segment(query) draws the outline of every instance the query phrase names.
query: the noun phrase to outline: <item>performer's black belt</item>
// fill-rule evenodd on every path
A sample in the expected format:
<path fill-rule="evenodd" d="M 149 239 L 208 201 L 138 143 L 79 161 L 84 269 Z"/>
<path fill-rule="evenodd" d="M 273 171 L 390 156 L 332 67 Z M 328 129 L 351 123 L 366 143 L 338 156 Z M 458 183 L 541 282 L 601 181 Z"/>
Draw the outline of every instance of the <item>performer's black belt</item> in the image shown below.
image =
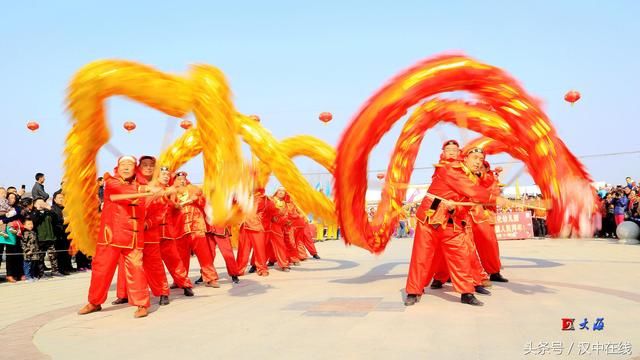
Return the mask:
<path fill-rule="evenodd" d="M 439 206 L 441 202 L 441 199 L 437 198 L 435 198 L 432 203 L 430 207 L 430 211 L 431 209 L 434 213 L 436 211 Z"/>

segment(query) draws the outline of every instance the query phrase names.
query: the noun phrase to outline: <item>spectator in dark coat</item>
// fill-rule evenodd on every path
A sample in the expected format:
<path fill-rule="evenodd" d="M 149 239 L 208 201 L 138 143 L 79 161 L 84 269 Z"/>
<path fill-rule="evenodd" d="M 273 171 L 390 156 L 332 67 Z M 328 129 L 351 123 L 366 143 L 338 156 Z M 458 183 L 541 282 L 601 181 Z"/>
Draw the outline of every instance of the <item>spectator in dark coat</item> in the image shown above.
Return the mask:
<path fill-rule="evenodd" d="M 51 264 L 52 276 L 63 276 L 59 268 L 57 254 L 55 247 L 56 238 L 53 225 L 53 221 L 56 215 L 51 211 L 51 207 L 41 198 L 37 198 L 34 202 L 34 206 L 35 210 L 31 212 L 33 218 L 39 246 L 42 255 L 46 254 Z M 42 260 L 40 266 L 43 272 L 45 267 L 44 262 L 44 256 L 42 256 Z"/>
<path fill-rule="evenodd" d="M 71 261 L 71 257 L 69 254 L 69 242 L 66 231 L 67 227 L 64 223 L 64 217 L 63 213 L 64 205 L 64 195 L 60 189 L 53 194 L 53 202 L 51 208 L 52 213 L 56 216 L 52 217 L 53 222 L 53 226 L 56 239 L 55 244 L 55 248 L 57 252 L 59 270 L 62 274 L 67 275 L 72 271 L 75 271 L 72 266 Z"/>
<path fill-rule="evenodd" d="M 37 173 L 35 176 L 36 181 L 32 189 L 31 195 L 33 199 L 41 198 L 46 202 L 49 198 L 49 194 L 45 192 L 44 185 L 45 179 L 45 175 L 42 173 Z"/>

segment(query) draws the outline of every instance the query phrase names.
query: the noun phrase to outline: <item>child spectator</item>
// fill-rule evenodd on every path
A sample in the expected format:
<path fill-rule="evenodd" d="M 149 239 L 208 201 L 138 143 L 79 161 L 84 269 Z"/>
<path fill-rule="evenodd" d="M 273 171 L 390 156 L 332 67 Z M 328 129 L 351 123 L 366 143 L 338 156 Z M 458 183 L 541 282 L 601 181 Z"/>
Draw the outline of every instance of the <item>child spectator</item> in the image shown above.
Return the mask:
<path fill-rule="evenodd" d="M 36 234 L 34 231 L 34 224 L 32 218 L 26 217 L 23 222 L 24 230 L 22 233 L 22 246 L 24 258 L 23 267 L 25 276 L 28 282 L 32 282 L 41 276 L 39 268 L 39 262 L 40 258 L 39 251 L 39 247 Z"/>
<path fill-rule="evenodd" d="M 39 197 L 44 198 L 42 199 L 46 202 L 49 198 L 49 194 L 45 192 L 44 185 L 45 179 L 45 175 L 42 173 L 37 173 L 35 176 L 36 181 L 33 186 L 31 196 L 35 199 Z"/>

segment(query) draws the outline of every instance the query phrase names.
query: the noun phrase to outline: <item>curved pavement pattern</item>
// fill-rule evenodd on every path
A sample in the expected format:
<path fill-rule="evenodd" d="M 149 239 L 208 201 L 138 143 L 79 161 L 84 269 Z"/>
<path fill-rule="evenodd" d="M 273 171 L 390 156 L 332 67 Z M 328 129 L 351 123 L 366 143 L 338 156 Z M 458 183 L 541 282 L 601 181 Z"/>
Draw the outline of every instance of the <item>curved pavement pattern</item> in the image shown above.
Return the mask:
<path fill-rule="evenodd" d="M 403 290 L 412 243 L 410 239 L 396 239 L 382 256 L 375 257 L 355 247 L 347 248 L 339 241 L 317 243 L 322 260 L 308 260 L 288 274 L 273 270 L 267 279 L 251 275 L 241 278 L 241 284 L 232 286 L 227 278 L 221 256 L 216 256 L 216 266 L 222 278 L 220 289 L 197 287 L 195 298 L 186 298 L 174 289 L 171 304 L 160 309 L 155 304 L 148 319 L 133 319 L 133 307 L 105 305 L 103 311 L 85 316 L 74 314 L 86 298 L 89 273 L 28 284 L 0 284 L 0 359 L 158 359 L 188 357 L 192 359 L 229 358 L 239 359 L 284 358 L 325 359 L 331 357 L 355 359 L 387 359 L 402 356 L 445 359 L 508 359 L 541 357 L 527 352 L 544 350 L 544 343 L 548 343 L 547 357 L 561 349 L 563 358 L 606 358 L 603 348 L 617 352 L 621 343 L 631 343 L 632 355 L 619 355 L 611 358 L 628 359 L 640 352 L 640 334 L 636 331 L 640 317 L 637 308 L 640 304 L 640 247 L 614 244 L 601 240 L 534 240 L 501 242 L 505 276 L 513 280 L 507 284 L 494 284 L 492 297 L 480 297 L 486 304 L 482 309 L 463 305 L 449 285 L 439 291 L 430 290 L 415 307 L 405 308 L 402 303 Z M 576 318 L 574 331 L 561 331 L 562 318 Z M 592 330 L 596 318 L 604 318 L 604 329 Z M 581 330 L 579 324 L 588 318 L 589 330 Z M 195 268 L 191 274 L 194 279 L 199 272 Z M 115 298 L 112 290 L 109 302 Z"/>

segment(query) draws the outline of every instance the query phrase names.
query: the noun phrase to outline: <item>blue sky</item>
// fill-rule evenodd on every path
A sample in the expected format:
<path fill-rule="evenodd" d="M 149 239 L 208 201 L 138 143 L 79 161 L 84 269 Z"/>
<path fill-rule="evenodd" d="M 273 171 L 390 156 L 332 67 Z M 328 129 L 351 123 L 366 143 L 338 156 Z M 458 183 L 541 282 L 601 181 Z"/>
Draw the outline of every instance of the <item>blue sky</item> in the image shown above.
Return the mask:
<path fill-rule="evenodd" d="M 97 59 L 118 58 L 143 62 L 164 71 L 185 72 L 189 64 L 201 62 L 218 66 L 228 75 L 237 108 L 245 114 L 259 114 L 263 122 L 278 138 L 304 133 L 313 134 L 335 146 L 348 122 L 369 96 L 395 74 L 422 59 L 446 51 L 455 50 L 500 67 L 516 77 L 530 93 L 542 99 L 554 125 L 571 150 L 578 155 L 640 150 L 640 138 L 635 124 L 640 114 L 637 96 L 640 23 L 637 19 L 640 7 L 637 1 L 575 1 L 348 1 L 301 2 L 297 1 L 220 2 L 216 1 L 25 1 L 5 2 L 0 13 L 0 99 L 5 167 L 0 173 L 0 185 L 32 184 L 36 170 L 48 174 L 47 188 L 56 188 L 62 172 L 62 152 L 69 119 L 64 110 L 65 89 L 73 73 L 86 63 Z M 110 100 L 108 114 L 112 132 L 111 144 L 124 153 L 159 153 L 165 132 L 175 137 L 181 133 L 177 120 L 123 99 Z M 594 179 L 621 183 L 627 174 L 640 179 L 639 154 L 584 160 Z M 444 125 L 427 136 L 416 166 L 430 166 L 435 160 L 443 137 L 472 138 L 473 134 Z M 372 153 L 370 169 L 385 169 L 400 127 L 400 122 Z M 574 88 L 582 92 L 583 99 L 571 108 L 563 99 L 564 92 Z M 104 150 L 99 157 L 100 172 L 112 168 L 115 158 Z M 197 182 L 203 175 L 198 158 L 185 166 Z M 309 161 L 296 160 L 302 172 L 319 172 L 319 166 Z M 335 120 L 324 126 L 316 119 L 320 111 L 332 111 Z M 122 128 L 123 121 L 134 120 L 139 128 L 129 135 Z M 24 127 L 29 120 L 39 121 L 41 129 L 33 134 Z M 415 171 L 412 182 L 425 182 L 430 171 Z M 508 166 L 507 180 L 519 170 L 520 165 Z M 329 181 L 330 177 L 310 176 L 310 182 Z M 501 156 L 493 161 L 509 160 Z"/>

